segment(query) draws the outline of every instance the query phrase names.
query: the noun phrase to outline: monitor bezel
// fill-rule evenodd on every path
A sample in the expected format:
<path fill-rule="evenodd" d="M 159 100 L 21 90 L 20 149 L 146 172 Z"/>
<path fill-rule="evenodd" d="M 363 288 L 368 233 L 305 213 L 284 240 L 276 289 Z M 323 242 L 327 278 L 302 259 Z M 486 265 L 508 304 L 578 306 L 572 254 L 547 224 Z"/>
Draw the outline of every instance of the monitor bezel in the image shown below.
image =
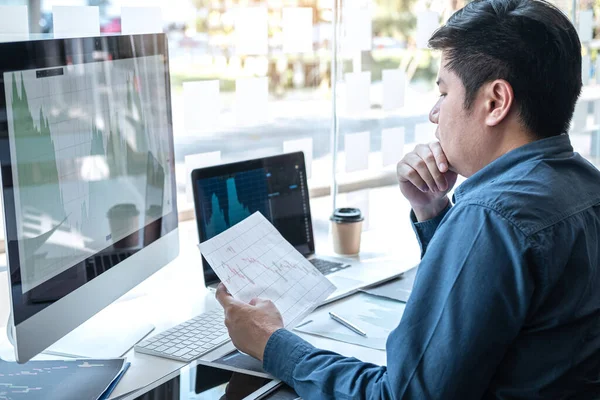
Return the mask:
<path fill-rule="evenodd" d="M 20 269 L 20 257 L 17 239 L 17 226 L 13 188 L 12 155 L 10 149 L 4 78 L 4 73 L 24 70 L 63 67 L 69 64 L 82 64 L 110 60 L 128 59 L 162 54 L 164 63 L 167 118 L 170 168 L 174 178 L 175 164 L 172 119 L 168 47 L 166 34 L 160 34 L 116 35 L 94 37 L 51 39 L 0 43 L 0 54 L 7 54 L 0 58 L 0 161 L 5 228 L 5 238 L 11 301 L 11 321 L 15 330 L 15 351 L 20 362 L 26 361 L 79 325 L 159 269 L 178 255 L 178 217 L 175 179 L 171 179 L 172 211 L 159 219 L 162 236 L 153 243 L 142 244 L 141 249 L 164 247 L 159 242 L 168 241 L 170 246 L 177 245 L 145 270 L 132 271 L 130 278 L 125 270 L 146 257 L 137 253 L 79 286 L 75 287 L 59 299 L 43 303 L 27 303 L 28 292 L 24 294 L 19 283 Z M 57 312 L 51 308 L 69 308 L 70 300 L 85 298 L 86 287 L 91 285 L 96 288 L 111 284 L 118 276 L 124 276 L 123 280 L 106 292 L 106 297 L 90 302 L 90 309 L 77 310 L 64 326 L 50 329 L 47 339 L 41 340 L 38 335 L 30 335 L 35 320 L 42 320 Z M 85 263 L 84 261 L 51 279 L 47 284 L 61 282 L 69 272 Z M 143 234 L 143 228 L 121 240 L 127 242 L 132 236 Z M 99 54 L 106 59 L 98 59 Z"/>
<path fill-rule="evenodd" d="M 304 194 L 309 227 L 308 231 L 310 235 L 307 242 L 308 248 L 307 252 L 302 253 L 305 257 L 309 257 L 315 253 L 315 243 L 308 187 L 304 153 L 300 152 L 287 153 L 278 155 L 247 160 L 194 169 L 191 173 L 191 178 L 194 202 L 194 209 L 199 242 L 201 243 L 208 239 L 204 237 L 201 226 L 202 222 L 201 216 L 198 211 L 200 208 L 200 201 L 197 180 L 227 175 L 240 172 L 263 168 L 274 165 L 299 165 L 303 173 L 302 177 L 305 190 Z M 221 281 L 218 279 L 211 279 L 211 275 L 215 275 L 206 259 L 202 255 L 203 273 L 206 286 L 213 286 Z"/>

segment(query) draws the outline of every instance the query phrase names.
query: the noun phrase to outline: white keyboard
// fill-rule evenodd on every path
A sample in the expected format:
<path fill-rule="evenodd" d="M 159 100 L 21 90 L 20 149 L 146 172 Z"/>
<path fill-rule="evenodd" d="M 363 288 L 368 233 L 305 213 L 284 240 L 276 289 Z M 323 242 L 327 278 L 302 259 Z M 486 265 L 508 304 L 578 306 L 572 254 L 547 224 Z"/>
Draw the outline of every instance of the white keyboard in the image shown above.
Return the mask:
<path fill-rule="evenodd" d="M 146 340 L 141 342 L 135 346 L 135 351 L 151 355 L 163 357 L 184 362 L 189 362 L 209 352 L 230 340 L 227 330 L 224 324 L 224 313 L 221 307 L 200 315 Z"/>

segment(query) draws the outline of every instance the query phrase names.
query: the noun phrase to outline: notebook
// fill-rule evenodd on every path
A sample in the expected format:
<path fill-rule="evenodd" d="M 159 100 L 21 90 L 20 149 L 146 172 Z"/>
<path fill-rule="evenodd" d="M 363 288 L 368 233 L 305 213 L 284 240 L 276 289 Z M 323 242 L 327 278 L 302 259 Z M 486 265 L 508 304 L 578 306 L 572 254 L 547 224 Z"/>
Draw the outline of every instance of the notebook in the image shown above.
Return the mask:
<path fill-rule="evenodd" d="M 0 391 L 2 399 L 13 400 L 96 400 L 108 398 L 110 394 L 130 364 L 120 357 L 119 359 L 90 359 L 68 360 L 34 361 L 22 364 L 0 360 Z"/>

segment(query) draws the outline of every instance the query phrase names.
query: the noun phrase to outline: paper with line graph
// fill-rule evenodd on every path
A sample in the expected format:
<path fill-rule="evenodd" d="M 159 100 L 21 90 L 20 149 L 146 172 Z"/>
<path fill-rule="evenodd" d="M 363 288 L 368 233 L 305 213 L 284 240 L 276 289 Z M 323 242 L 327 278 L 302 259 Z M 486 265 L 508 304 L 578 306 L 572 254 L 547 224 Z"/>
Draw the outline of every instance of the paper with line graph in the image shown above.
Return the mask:
<path fill-rule="evenodd" d="M 258 211 L 254 214 L 222 233 L 205 242 L 198 245 L 202 254 L 233 296 L 245 302 L 257 297 L 273 301 L 282 315 L 285 327 L 293 327 L 334 291 L 336 287 L 328 280 L 303 256 L 289 243 L 285 240 L 273 225 Z"/>

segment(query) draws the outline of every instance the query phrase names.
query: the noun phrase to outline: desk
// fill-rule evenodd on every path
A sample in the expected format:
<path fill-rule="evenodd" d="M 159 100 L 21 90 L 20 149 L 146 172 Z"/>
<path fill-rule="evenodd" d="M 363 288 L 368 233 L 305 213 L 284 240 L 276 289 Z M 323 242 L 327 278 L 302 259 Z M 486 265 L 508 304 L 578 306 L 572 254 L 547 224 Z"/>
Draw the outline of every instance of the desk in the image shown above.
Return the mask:
<path fill-rule="evenodd" d="M 178 258 L 118 300 L 133 318 L 140 318 L 152 323 L 156 328 L 151 335 L 157 334 L 205 311 L 219 306 L 212 293 L 204 287 L 200 255 L 196 246 L 197 236 L 195 220 L 179 224 L 181 253 Z M 418 263 L 420 251 L 408 218 L 410 206 L 402 197 L 397 186 L 367 190 L 339 197 L 339 205 L 356 205 L 366 213 L 366 222 L 360 259 L 394 263 L 400 272 L 408 270 Z M 189 370 L 189 366 L 180 362 L 137 353 L 132 350 L 126 356 L 131 366 L 113 393 L 111 399 L 134 399 Z M 385 352 L 365 348 L 305 334 L 299 335 L 316 346 L 369 362 L 383 365 L 387 362 Z M 320 254 L 333 254 L 329 233 L 330 197 L 311 199 L 311 208 L 317 248 Z M 0 320 L 4 326 L 8 315 L 7 283 L 0 281 L 0 294 L 2 301 L 0 308 Z M 3 327 L 0 327 L 0 357 L 7 359 L 14 358 Z M 229 343 L 201 358 L 211 361 L 233 350 L 233 345 Z M 4 271 L 0 279 L 7 279 Z"/>

